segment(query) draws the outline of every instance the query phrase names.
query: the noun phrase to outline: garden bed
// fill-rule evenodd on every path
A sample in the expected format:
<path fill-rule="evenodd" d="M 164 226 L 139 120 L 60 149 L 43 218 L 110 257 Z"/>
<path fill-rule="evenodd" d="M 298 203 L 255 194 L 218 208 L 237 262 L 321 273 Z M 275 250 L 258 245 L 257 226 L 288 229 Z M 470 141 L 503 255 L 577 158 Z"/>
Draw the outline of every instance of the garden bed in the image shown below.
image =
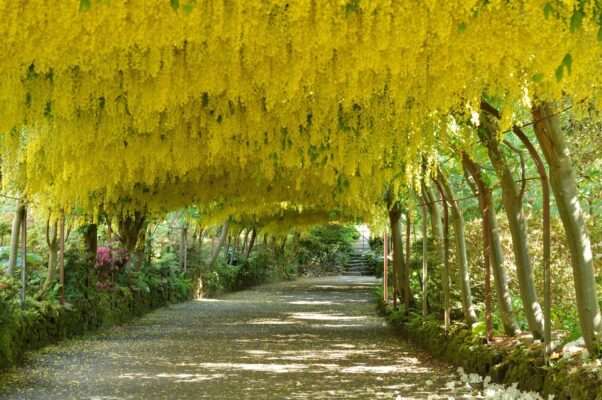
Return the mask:
<path fill-rule="evenodd" d="M 437 357 L 462 368 L 468 372 L 490 377 L 496 383 L 512 385 L 516 383 L 521 390 L 538 392 L 545 396 L 554 395 L 554 399 L 589 400 L 602 400 L 602 367 L 599 360 L 585 361 L 579 356 L 566 358 L 560 357 L 545 366 L 543 345 L 537 341 L 529 343 L 529 341 L 511 340 L 501 341 L 496 344 L 485 344 L 482 336 L 474 335 L 470 329 L 462 324 L 453 324 L 446 333 L 440 321 L 411 314 L 404 318 L 389 305 L 384 305 L 381 300 L 379 310 L 396 329 L 407 339 Z"/>
<path fill-rule="evenodd" d="M 21 362 L 27 352 L 64 339 L 84 334 L 105 327 L 121 324 L 155 309 L 171 303 L 188 300 L 191 296 L 191 291 L 185 295 L 180 291 L 171 290 L 167 283 L 150 288 L 146 291 L 137 291 L 127 288 L 119 288 L 113 291 L 95 292 L 90 298 L 82 298 L 64 307 L 57 303 L 28 301 L 22 310 L 16 303 L 0 302 L 2 309 L 0 313 L 0 370 L 9 368 Z"/>

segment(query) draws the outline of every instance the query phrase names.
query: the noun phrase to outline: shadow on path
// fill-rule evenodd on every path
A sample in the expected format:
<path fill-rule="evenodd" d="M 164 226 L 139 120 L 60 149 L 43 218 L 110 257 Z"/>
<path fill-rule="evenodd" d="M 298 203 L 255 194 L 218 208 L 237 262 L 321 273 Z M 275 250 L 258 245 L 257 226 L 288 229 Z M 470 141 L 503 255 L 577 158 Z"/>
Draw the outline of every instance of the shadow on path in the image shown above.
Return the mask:
<path fill-rule="evenodd" d="M 8 377 L 13 383 L 0 392 L 1 399 L 317 399 L 395 399 L 399 394 L 403 399 L 426 398 L 464 398 L 464 392 L 447 386 L 455 377 L 450 367 L 434 362 L 404 342 L 375 314 L 371 291 L 378 281 L 368 277 L 330 277 L 268 285 L 226 296 L 221 299 L 194 301 L 161 309 L 131 323 L 85 338 L 64 342 L 33 354 L 26 366 L 10 373 Z"/>

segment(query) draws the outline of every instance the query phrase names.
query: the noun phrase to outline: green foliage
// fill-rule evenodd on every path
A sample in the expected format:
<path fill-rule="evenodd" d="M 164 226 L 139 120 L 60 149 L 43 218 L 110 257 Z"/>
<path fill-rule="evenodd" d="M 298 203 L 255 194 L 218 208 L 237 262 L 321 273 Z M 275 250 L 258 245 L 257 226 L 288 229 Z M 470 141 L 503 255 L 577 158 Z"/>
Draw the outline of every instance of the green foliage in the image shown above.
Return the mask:
<path fill-rule="evenodd" d="M 269 249 L 260 247 L 253 252 L 248 259 L 237 265 L 231 265 L 226 263 L 224 259 L 219 259 L 211 271 L 206 271 L 202 273 L 203 288 L 205 294 L 212 296 L 220 293 L 240 290 L 265 283 L 278 280 L 289 279 L 297 275 L 297 269 L 296 264 L 293 259 L 289 255 L 274 253 Z"/>
<path fill-rule="evenodd" d="M 300 239 L 297 259 L 300 265 L 307 269 L 326 267 L 324 268 L 333 270 L 338 266 L 344 265 L 348 259 L 352 249 L 352 243 L 360 236 L 354 226 L 333 224 L 319 226 L 314 228 Z"/>

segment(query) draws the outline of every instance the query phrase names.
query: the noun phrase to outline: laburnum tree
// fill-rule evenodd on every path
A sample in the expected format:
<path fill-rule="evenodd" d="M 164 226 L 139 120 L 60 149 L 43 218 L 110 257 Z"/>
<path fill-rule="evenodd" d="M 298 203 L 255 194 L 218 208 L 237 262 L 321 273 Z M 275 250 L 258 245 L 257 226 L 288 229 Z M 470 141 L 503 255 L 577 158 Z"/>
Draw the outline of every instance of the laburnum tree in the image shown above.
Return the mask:
<path fill-rule="evenodd" d="M 0 128 L 4 186 L 56 213 L 78 210 L 95 216 L 103 212 L 118 218 L 119 235 L 126 248 L 135 253 L 148 216 L 195 204 L 203 208 L 218 204 L 211 217 L 222 225 L 223 241 L 227 240 L 229 222 L 250 216 L 265 228 L 279 220 L 281 228 L 329 219 L 333 210 L 357 219 L 376 220 L 386 213 L 394 233 L 396 286 L 409 295 L 409 263 L 404 262 L 401 216 L 410 192 L 417 192 L 430 212 L 430 225 L 441 260 L 429 268 L 449 267 L 448 228 L 453 227 L 458 279 L 447 277 L 460 292 L 466 323 L 475 321 L 464 238 L 463 213 L 456 187 L 441 164 L 441 154 L 451 155 L 467 170 L 479 196 L 499 303 L 507 333 L 516 331 L 507 297 L 492 202 L 476 151 L 485 151 L 502 188 L 502 203 L 512 235 L 521 296 L 530 331 L 543 338 L 545 323 L 533 280 L 520 184 L 509 165 L 503 140 L 516 125 L 530 122 L 549 171 L 550 182 L 571 254 L 580 326 L 590 352 L 599 349 L 602 331 L 589 238 L 579 202 L 574 168 L 565 133 L 559 123 L 560 104 L 570 104 L 574 113 L 602 106 L 602 6 L 594 0 L 510 0 L 388 1 L 340 0 L 314 1 L 116 0 L 18 1 L 0 0 Z M 440 223 L 446 214 L 451 224 Z M 391 201 L 382 202 L 387 192 Z"/>

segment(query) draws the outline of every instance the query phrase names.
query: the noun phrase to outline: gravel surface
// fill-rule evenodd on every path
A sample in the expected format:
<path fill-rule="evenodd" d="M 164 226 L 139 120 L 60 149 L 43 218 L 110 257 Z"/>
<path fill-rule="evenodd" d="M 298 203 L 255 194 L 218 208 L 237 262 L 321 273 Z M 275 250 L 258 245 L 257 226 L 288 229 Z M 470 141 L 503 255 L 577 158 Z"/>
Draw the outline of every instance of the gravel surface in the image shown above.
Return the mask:
<path fill-rule="evenodd" d="M 3 375 L 4 389 L 0 389 L 0 399 L 88 399 L 92 400 L 125 399 L 420 399 L 472 398 L 460 384 L 453 368 L 434 361 L 402 340 L 375 313 L 372 290 L 377 281 L 368 277 L 331 277 L 274 284 L 232 294 L 213 300 L 194 301 L 160 309 L 128 324 L 103 331 L 94 335 L 61 343 L 30 355 L 25 366 Z"/>

